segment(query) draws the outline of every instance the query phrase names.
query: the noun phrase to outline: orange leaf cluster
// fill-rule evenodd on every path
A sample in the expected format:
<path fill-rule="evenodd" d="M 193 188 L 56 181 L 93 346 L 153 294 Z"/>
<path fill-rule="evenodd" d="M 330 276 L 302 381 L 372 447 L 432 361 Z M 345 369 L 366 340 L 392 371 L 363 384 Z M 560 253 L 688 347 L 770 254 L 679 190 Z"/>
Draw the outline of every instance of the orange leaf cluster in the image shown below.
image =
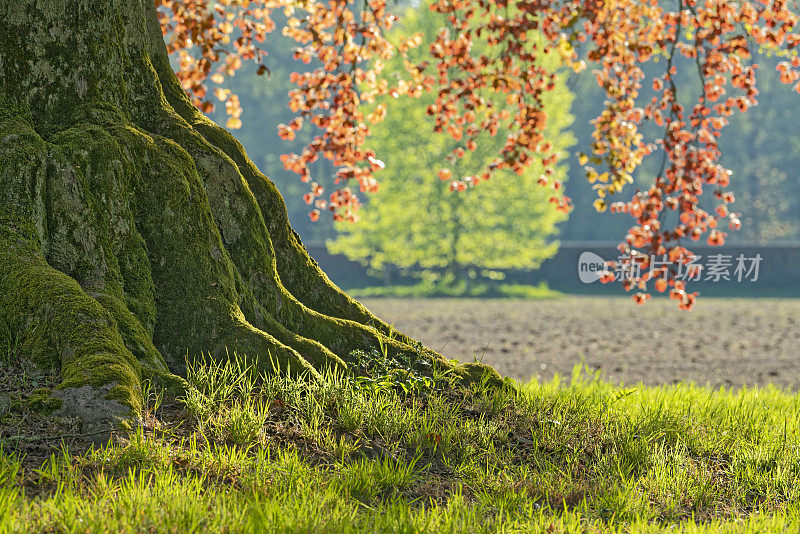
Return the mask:
<path fill-rule="evenodd" d="M 452 137 L 459 144 L 449 157 L 450 167 L 469 150 L 475 150 L 481 132 L 497 133 L 502 126 L 511 132 L 496 159 L 474 176 L 457 180 L 444 168 L 437 175 L 455 191 L 462 191 L 504 168 L 522 174 L 537 160 L 545 167 L 538 183 L 557 191 L 562 185 L 551 178 L 558 156 L 544 137 L 548 118 L 542 97 L 554 87 L 558 72 L 545 66 L 544 56 L 558 54 L 566 66 L 579 73 L 592 63 L 596 80 L 607 96 L 602 112 L 594 119 L 593 142 L 580 160 L 598 195 L 595 208 L 630 215 L 635 221 L 619 249 L 637 263 L 652 254 L 688 259 L 691 254 L 679 244 L 685 238 L 721 246 L 726 240 L 725 226 L 734 231 L 742 225 L 738 214 L 730 209 L 735 196 L 727 190 L 733 173 L 721 166 L 718 140 L 731 115 L 757 105 L 756 66 L 752 61 L 754 49 L 768 47 L 787 58 L 777 66 L 780 79 L 800 93 L 798 13 L 784 1 L 678 0 L 677 10 L 655 0 L 436 0 L 429 6 L 448 22 L 429 45 L 430 57 L 417 65 L 408 59 L 407 52 L 423 43 L 417 34 L 394 46 L 385 36 L 396 20 L 384 0 L 215 0 L 156 0 L 169 50 L 179 56 L 178 78 L 197 106 L 207 112 L 214 108 L 206 88 L 207 80 L 219 84 L 248 60 L 260 62 L 260 72 L 267 71 L 259 44 L 275 26 L 269 14 L 279 8 L 289 17 L 281 32 L 297 42 L 294 57 L 307 68 L 291 75 L 290 107 L 298 117 L 278 129 L 282 139 L 291 140 L 304 125 L 314 125 L 316 135 L 300 154 L 283 155 L 283 165 L 312 185 L 304 200 L 313 207 L 309 217 L 316 220 L 325 209 L 337 219 L 357 220 L 359 199 L 351 184 L 363 193 L 377 190 L 375 174 L 384 165 L 367 145 L 370 124 L 381 122 L 387 111 L 383 103 L 366 115 L 361 110 L 379 96 L 417 96 L 430 89 L 436 100 L 427 110 L 436 130 Z M 657 292 L 666 292 L 688 310 L 696 297 L 668 272 L 655 278 L 645 275 L 625 283 L 638 303 L 647 301 L 647 280 L 654 279 Z M 606 201 L 621 193 L 645 158 L 654 154 L 662 160 L 649 188 L 635 193 L 630 200 Z M 337 167 L 334 190 L 322 200 L 323 188 L 312 181 L 309 166 L 322 155 Z M 701 84 L 694 105 L 680 97 L 678 57 L 690 61 Z M 236 95 L 217 87 L 213 94 L 226 105 L 231 129 L 240 126 L 241 109 Z M 405 58 L 405 74 L 384 76 L 385 63 L 398 53 Z M 665 58 L 663 74 L 646 82 L 644 64 Z M 651 122 L 663 132 L 658 139 L 646 139 L 641 125 Z M 551 200 L 560 210 L 571 210 L 569 197 L 554 194 Z M 700 206 L 705 192 L 711 191 L 716 205 L 709 211 Z M 503 109 L 485 96 L 490 93 L 506 95 Z"/>

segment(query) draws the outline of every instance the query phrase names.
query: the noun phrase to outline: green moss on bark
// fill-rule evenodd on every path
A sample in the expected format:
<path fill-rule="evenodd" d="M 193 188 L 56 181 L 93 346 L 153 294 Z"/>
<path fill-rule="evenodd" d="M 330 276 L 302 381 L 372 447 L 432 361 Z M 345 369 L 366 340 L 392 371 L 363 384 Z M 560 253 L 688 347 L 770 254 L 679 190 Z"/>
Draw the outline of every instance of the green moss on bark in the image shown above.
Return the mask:
<path fill-rule="evenodd" d="M 63 402 L 86 412 L 86 384 L 136 413 L 141 405 L 141 379 L 151 379 L 180 390 L 185 361 L 208 353 L 219 359 L 235 352 L 279 369 L 320 377 L 318 370 L 346 367 L 343 360 L 351 351 L 383 348 L 391 354 L 421 350 L 426 358 L 451 365 L 429 350 L 418 348 L 332 284 L 311 258 L 288 223 L 285 205 L 276 187 L 250 162 L 239 143 L 192 107 L 170 69 L 153 3 L 145 0 L 110 0 L 101 5 L 83 0 L 24 0 L 0 7 L 7 24 L 0 36 L 0 318 L 15 331 L 23 356 L 42 366 L 61 369 Z"/>
<path fill-rule="evenodd" d="M 375 316 L 360 303 L 350 297 L 335 285 L 308 254 L 299 237 L 289 224 L 287 210 L 282 196 L 275 185 L 263 175 L 248 157 L 242 145 L 227 131 L 212 122 L 193 106 L 173 75 L 165 51 L 159 47 L 151 53 L 152 62 L 160 80 L 166 98 L 171 106 L 192 128 L 208 144 L 228 157 L 245 183 L 248 197 L 252 197 L 263 220 L 270 244 L 269 259 L 274 258 L 274 273 L 269 273 L 270 278 L 278 279 L 292 298 L 320 315 L 344 319 L 353 323 L 371 326 L 379 333 L 398 343 L 398 348 L 408 350 L 413 341 Z M 159 34 L 156 21 L 150 20 L 151 35 Z M 236 263 L 244 271 L 249 271 L 245 262 Z M 444 361 L 444 359 L 431 352 L 429 356 Z"/>
<path fill-rule="evenodd" d="M 27 405 L 33 412 L 49 415 L 62 407 L 63 402 L 59 399 L 52 396 L 52 390 L 48 388 L 40 388 L 32 391 L 27 401 Z"/>
<path fill-rule="evenodd" d="M 87 295 L 75 280 L 49 266 L 39 251 L 39 243 L 34 226 L 26 219 L 0 210 L 0 311 L 6 324 L 18 334 L 20 355 L 44 368 L 60 367 L 63 379 L 58 388 L 115 384 L 107 398 L 118 400 L 134 412 L 141 406 L 141 367 L 133 355 L 124 345 L 113 317 L 98 302 Z"/>

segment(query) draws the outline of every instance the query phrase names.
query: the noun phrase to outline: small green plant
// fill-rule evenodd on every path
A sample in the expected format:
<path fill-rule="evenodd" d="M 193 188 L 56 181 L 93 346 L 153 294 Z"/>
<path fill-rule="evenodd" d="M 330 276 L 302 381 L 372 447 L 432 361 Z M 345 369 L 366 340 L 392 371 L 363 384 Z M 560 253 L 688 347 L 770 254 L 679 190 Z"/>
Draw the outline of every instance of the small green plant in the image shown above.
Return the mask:
<path fill-rule="evenodd" d="M 420 358 L 418 352 L 410 355 L 402 354 L 395 356 L 389 356 L 385 348 L 381 346 L 381 350 L 374 349 L 370 352 L 356 351 L 352 352 L 346 360 L 354 375 L 353 380 L 357 386 L 375 391 L 386 390 L 393 390 L 407 394 L 426 392 L 432 390 L 435 384 L 430 372 L 431 364 L 426 359 Z"/>
<path fill-rule="evenodd" d="M 213 404 L 209 398 L 190 383 L 190 387 L 186 391 L 184 396 L 180 399 L 188 413 L 197 420 L 205 419 L 210 413 Z"/>
<path fill-rule="evenodd" d="M 256 373 L 256 366 L 247 362 L 241 357 L 235 353 L 223 360 L 217 360 L 208 355 L 194 361 L 186 360 L 187 371 L 187 381 L 212 404 L 219 405 L 224 403 L 235 397 L 248 397 L 253 390 Z"/>
<path fill-rule="evenodd" d="M 0 487 L 16 483 L 21 467 L 21 463 L 18 455 L 13 452 L 6 452 L 3 447 L 2 443 L 0 443 Z"/>
<path fill-rule="evenodd" d="M 268 410 L 263 404 L 254 402 L 250 398 L 235 402 L 232 406 L 222 410 L 215 421 L 216 432 L 225 440 L 240 445 L 247 445 L 259 441 L 262 435 L 264 426 L 269 415 Z"/>
<path fill-rule="evenodd" d="M 342 492 L 362 501 L 372 501 L 382 495 L 391 495 L 405 490 L 418 480 L 419 474 L 415 469 L 420 456 L 415 457 L 408 463 L 394 459 L 385 454 L 380 460 L 374 461 L 362 459 L 344 466 L 340 472 L 341 479 L 338 484 Z"/>
<path fill-rule="evenodd" d="M 156 426 L 158 421 L 159 412 L 163 403 L 164 391 L 156 387 L 151 380 L 145 380 L 142 385 L 142 395 L 143 403 L 142 418 L 145 424 L 149 426 Z"/>

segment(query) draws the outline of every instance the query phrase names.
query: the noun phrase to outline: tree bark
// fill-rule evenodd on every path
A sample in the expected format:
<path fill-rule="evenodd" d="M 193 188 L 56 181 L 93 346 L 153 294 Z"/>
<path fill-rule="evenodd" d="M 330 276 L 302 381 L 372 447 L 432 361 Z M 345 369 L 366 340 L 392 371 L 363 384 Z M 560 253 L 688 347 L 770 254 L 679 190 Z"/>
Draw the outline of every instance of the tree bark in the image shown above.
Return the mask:
<path fill-rule="evenodd" d="M 61 368 L 63 379 L 58 394 L 67 406 L 86 406 L 86 385 L 106 411 L 136 416 L 141 406 L 141 379 L 173 380 L 185 370 L 185 360 L 207 353 L 221 359 L 230 354 L 276 362 L 281 370 L 319 376 L 327 369 L 346 369 L 343 359 L 353 350 L 385 347 L 392 353 L 420 350 L 427 358 L 449 365 L 444 359 L 393 330 L 333 284 L 310 257 L 289 224 L 285 204 L 276 187 L 249 160 L 239 142 L 192 106 L 171 69 L 152 0 L 0 0 L 4 28 L 0 34 L 0 317 L 18 337 L 23 356 L 42 365 Z"/>

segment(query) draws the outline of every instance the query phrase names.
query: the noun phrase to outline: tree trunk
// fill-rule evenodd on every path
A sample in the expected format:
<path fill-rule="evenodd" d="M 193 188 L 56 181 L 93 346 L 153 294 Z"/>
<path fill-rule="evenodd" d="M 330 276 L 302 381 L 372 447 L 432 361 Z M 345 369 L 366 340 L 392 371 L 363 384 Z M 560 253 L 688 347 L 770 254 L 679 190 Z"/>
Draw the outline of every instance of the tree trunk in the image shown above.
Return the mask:
<path fill-rule="evenodd" d="M 0 33 L 0 317 L 16 334 L 24 357 L 62 370 L 63 382 L 56 393 L 67 409 L 80 412 L 137 414 L 141 404 L 140 382 L 144 377 L 168 381 L 185 371 L 185 360 L 206 353 L 222 359 L 232 352 L 264 362 L 271 358 L 283 371 L 304 372 L 317 377 L 327 368 L 346 368 L 343 360 L 352 350 L 386 346 L 392 353 L 422 350 L 428 359 L 444 360 L 427 349 L 411 349 L 409 338 L 395 332 L 335 286 L 310 257 L 289 224 L 283 199 L 274 185 L 251 163 L 240 144 L 226 131 L 210 121 L 191 105 L 170 67 L 152 0 L 0 0 L 4 28 Z"/>

